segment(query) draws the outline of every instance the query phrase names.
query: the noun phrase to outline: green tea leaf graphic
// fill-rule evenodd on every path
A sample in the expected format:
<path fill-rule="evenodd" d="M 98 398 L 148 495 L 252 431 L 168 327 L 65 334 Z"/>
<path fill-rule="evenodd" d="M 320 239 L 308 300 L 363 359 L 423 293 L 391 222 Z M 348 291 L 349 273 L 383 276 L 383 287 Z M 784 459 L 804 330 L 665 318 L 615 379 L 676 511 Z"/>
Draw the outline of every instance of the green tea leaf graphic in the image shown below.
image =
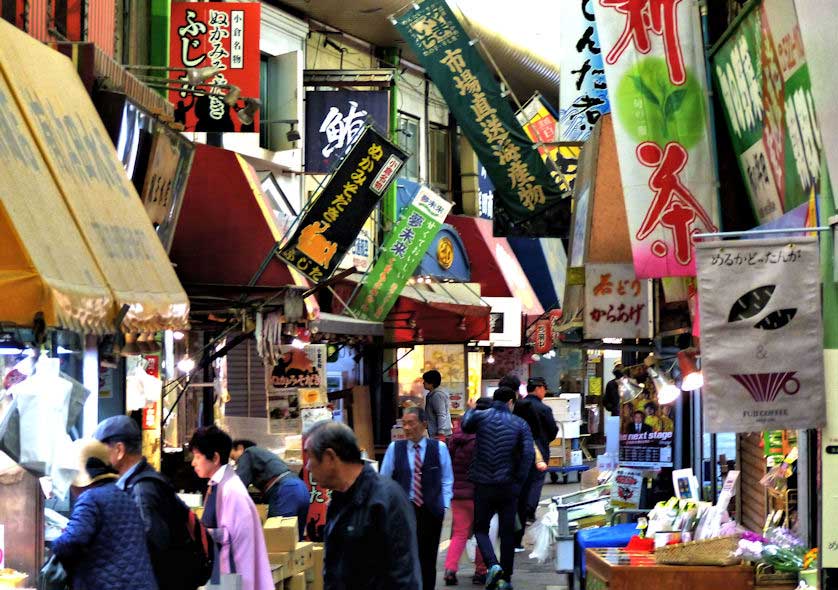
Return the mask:
<path fill-rule="evenodd" d="M 681 88 L 668 95 L 665 101 L 665 117 L 668 119 L 673 118 L 681 107 L 687 94 L 687 90 L 685 88 Z"/>
<path fill-rule="evenodd" d="M 656 106 L 660 107 L 660 102 L 658 98 L 654 93 L 645 83 L 639 76 L 632 76 L 630 77 L 636 88 L 638 92 L 651 102 Z"/>
<path fill-rule="evenodd" d="M 755 328 L 766 330 L 777 330 L 787 325 L 795 317 L 797 310 L 796 308 L 789 308 L 775 311 L 768 315 L 755 325 Z"/>
<path fill-rule="evenodd" d="M 776 287 L 775 285 L 765 285 L 756 288 L 742 295 L 732 306 L 728 318 L 728 322 L 734 322 L 754 317 L 762 311 L 767 305 Z"/>

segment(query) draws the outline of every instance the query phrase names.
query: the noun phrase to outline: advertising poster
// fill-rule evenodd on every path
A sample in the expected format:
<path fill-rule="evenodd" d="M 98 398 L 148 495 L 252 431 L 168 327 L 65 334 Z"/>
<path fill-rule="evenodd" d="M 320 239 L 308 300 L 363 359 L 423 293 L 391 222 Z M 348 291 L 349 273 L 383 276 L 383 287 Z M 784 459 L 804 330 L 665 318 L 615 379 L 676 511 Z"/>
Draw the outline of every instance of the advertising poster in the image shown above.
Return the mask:
<path fill-rule="evenodd" d="M 637 279 L 695 275 L 695 265 L 690 236 L 696 232 L 715 232 L 719 223 L 718 198 L 710 133 L 704 50 L 698 3 L 678 2 L 599 0 L 593 2 L 607 81 L 634 263 Z"/>
<path fill-rule="evenodd" d="M 303 452 L 302 457 L 303 463 L 302 478 L 309 490 L 310 498 L 310 502 L 305 531 L 305 540 L 313 542 L 323 542 L 328 504 L 331 498 L 331 491 L 326 488 L 319 485 L 307 467 L 307 453 L 305 449 L 306 438 L 302 440 Z"/>
<path fill-rule="evenodd" d="M 404 152 L 371 127 L 367 127 L 338 168 L 304 214 L 293 235 L 280 252 L 280 257 L 316 283 L 326 280 L 338 266 L 347 252 L 355 243 L 360 232 L 375 207 L 408 158 Z"/>
<path fill-rule="evenodd" d="M 389 127 L 389 91 L 366 91 L 338 90 L 336 91 L 308 91 L 305 98 L 306 110 L 305 167 L 306 173 L 328 173 L 350 149 L 367 124 L 372 124 L 382 130 L 387 131 Z"/>
<path fill-rule="evenodd" d="M 395 26 L 444 97 L 446 103 L 494 184 L 494 232 L 495 236 L 526 235 L 537 237 L 567 237 L 570 215 L 570 196 L 557 185 L 518 122 L 497 81 L 494 73 L 487 65 L 444 0 L 426 0 L 421 3 L 415 3 L 397 19 Z"/>
<path fill-rule="evenodd" d="M 611 494 L 611 506 L 618 508 L 635 509 L 639 508 L 642 488 L 644 470 L 622 467 L 618 467 L 615 472 L 614 481 Z"/>
<path fill-rule="evenodd" d="M 655 388 L 649 378 L 639 395 L 632 400 L 621 404 L 620 429 L 619 464 L 625 467 L 645 467 L 656 468 L 673 466 L 674 418 L 674 409 L 672 405 L 662 405 L 658 403 Z"/>
<path fill-rule="evenodd" d="M 559 118 L 560 136 L 562 141 L 586 141 L 600 117 L 609 112 L 608 97 L 603 59 L 595 20 L 594 5 L 595 0 L 575 0 L 566 3 L 568 8 L 563 11 L 559 26 L 560 31 L 561 55 L 559 102 Z"/>
<path fill-rule="evenodd" d="M 705 382 L 702 389 L 705 429 L 709 432 L 755 432 L 784 429 L 799 430 L 824 426 L 826 416 L 819 246 L 818 238 L 800 238 L 739 240 L 735 242 L 703 242 L 697 245 L 699 310 L 701 322 L 702 366 Z"/>
<path fill-rule="evenodd" d="M 636 278 L 632 264 L 587 264 L 585 268 L 585 306 L 584 329 L 585 337 L 590 339 L 611 338 L 652 338 L 652 330 L 649 319 L 651 305 L 649 284 L 648 280 Z"/>
<path fill-rule="evenodd" d="M 793 0 L 755 2 L 730 36 L 714 52 L 711 59 L 713 79 L 720 96 L 731 139 L 757 219 L 761 223 L 773 220 L 808 200 L 810 193 L 820 193 L 822 140 L 815 112 L 810 75 Z"/>
<path fill-rule="evenodd" d="M 410 205 L 403 210 L 395 226 L 385 241 L 378 259 L 372 269 L 366 277 L 356 299 L 350 306 L 362 317 L 374 321 L 384 321 L 404 287 L 424 256 L 451 208 L 452 204 L 426 187 L 422 187 L 417 193 Z"/>
<path fill-rule="evenodd" d="M 326 345 L 308 345 L 303 349 L 290 346 L 280 346 L 280 355 L 275 365 L 266 368 L 267 406 L 270 433 L 300 433 L 303 425 L 303 408 L 325 407 L 327 403 L 326 390 L 326 370 L 327 358 Z"/>
<path fill-rule="evenodd" d="M 250 125 L 241 124 L 232 111 L 244 107 L 243 98 L 260 98 L 260 53 L 259 49 L 261 9 L 259 3 L 248 2 L 232 3 L 219 3 L 173 2 L 171 6 L 170 50 L 170 68 L 219 68 L 223 70 L 206 82 L 214 84 L 234 86 L 239 89 L 241 98 L 231 106 L 224 102 L 224 96 L 231 90 L 223 88 L 206 88 L 206 95 L 178 90 L 169 91 L 169 100 L 175 107 L 175 121 L 185 126 L 185 131 L 208 132 L 259 132 L 258 112 Z M 186 82 L 186 73 L 182 72 L 179 79 Z M 202 88 L 183 84 L 184 89 Z"/>

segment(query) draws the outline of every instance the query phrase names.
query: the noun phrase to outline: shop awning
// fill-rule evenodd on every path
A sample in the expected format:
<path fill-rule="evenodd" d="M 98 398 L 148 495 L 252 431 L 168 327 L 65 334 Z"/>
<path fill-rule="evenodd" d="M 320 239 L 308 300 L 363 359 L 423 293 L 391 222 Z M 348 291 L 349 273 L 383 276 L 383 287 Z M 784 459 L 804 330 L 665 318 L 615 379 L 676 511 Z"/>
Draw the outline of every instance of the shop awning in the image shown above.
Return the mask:
<path fill-rule="evenodd" d="M 521 301 L 525 315 L 531 318 L 539 317 L 544 310 L 511 247 L 506 239 L 493 236 L 492 221 L 479 218 L 453 215 L 449 215 L 445 221 L 455 227 L 462 237 L 472 263 L 471 268 L 472 281 L 480 283 L 482 296 L 493 297 L 516 297 Z"/>
<path fill-rule="evenodd" d="M 29 177 L 42 176 L 53 182 L 78 230 L 66 244 L 60 242 L 68 232 L 55 232 L 45 240 L 52 245 L 42 246 L 26 245 L 27 249 L 44 249 L 31 262 L 34 269 L 39 264 L 46 270 L 45 253 L 59 248 L 77 252 L 60 256 L 77 256 L 77 273 L 86 276 L 85 284 L 94 287 L 88 293 L 82 313 L 110 326 L 119 309 L 128 309 L 121 327 L 129 331 L 148 332 L 170 328 L 185 328 L 188 324 L 188 300 L 134 188 L 128 179 L 103 126 L 72 64 L 68 59 L 5 22 L 0 21 L 0 68 L 8 96 L 13 97 L 3 108 L 10 110 L 15 102 L 22 125 L 34 140 L 40 154 L 21 151 L 16 140 L 22 134 L 0 133 L 7 149 L 18 152 L 29 169 L 28 175 L 14 180 L 27 189 L 28 199 L 34 199 L 35 186 Z M 43 218 L 57 207 L 36 211 L 43 231 L 50 231 Z M 102 300 L 100 288 L 103 281 L 109 287 L 110 297 Z M 63 262 L 58 258 L 50 261 L 54 268 L 62 268 Z M 37 155 L 42 156 L 45 167 L 37 169 Z M 88 257 L 92 258 L 99 273 L 93 273 Z M 79 238 L 87 246 L 87 253 L 80 249 Z M 14 219 L 15 227 L 26 222 Z M 14 296 L 6 291 L 4 298 Z M 18 242 L 26 237 L 18 235 Z"/>
<path fill-rule="evenodd" d="M 531 238 L 509 237 L 508 241 L 516 256 L 541 304 L 544 309 L 555 308 L 559 306 L 564 293 L 567 258 L 564 247 L 561 240 L 556 238 Z"/>
<path fill-rule="evenodd" d="M 383 323 L 354 318 L 347 316 L 321 312 L 316 320 L 312 321 L 309 326 L 312 329 L 316 328 L 320 333 L 346 335 L 349 336 L 384 336 L 384 328 Z"/>
<path fill-rule="evenodd" d="M 216 288 L 229 293 L 231 288 L 240 288 L 243 292 L 296 286 L 307 289 L 309 285 L 304 277 L 289 267 L 275 255 L 287 227 L 292 221 L 262 189 L 255 171 L 241 155 L 232 151 L 196 143 L 196 151 L 171 251 L 171 257 L 177 268 L 177 273 L 189 293 L 207 294 Z"/>

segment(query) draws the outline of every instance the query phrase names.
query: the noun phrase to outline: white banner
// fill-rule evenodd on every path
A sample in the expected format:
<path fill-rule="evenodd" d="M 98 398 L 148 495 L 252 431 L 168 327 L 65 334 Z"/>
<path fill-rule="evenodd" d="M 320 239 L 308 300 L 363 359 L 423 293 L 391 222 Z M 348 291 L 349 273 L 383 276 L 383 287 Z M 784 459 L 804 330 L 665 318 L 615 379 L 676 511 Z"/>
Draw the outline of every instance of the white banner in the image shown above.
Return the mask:
<path fill-rule="evenodd" d="M 636 273 L 639 278 L 656 278 L 672 276 L 694 276 L 695 268 L 690 236 L 697 231 L 715 231 L 719 220 L 713 159 L 709 134 L 709 116 L 704 52 L 698 3 L 692 0 L 661 2 L 657 1 L 595 0 L 594 4 L 614 125 L 623 188 Z"/>
<path fill-rule="evenodd" d="M 651 327 L 649 322 L 650 298 L 649 281 L 636 278 L 632 264 L 587 264 L 585 268 L 585 303 L 584 334 L 587 339 L 614 338 L 652 338 Z"/>
<path fill-rule="evenodd" d="M 754 432 L 778 429 L 804 429 L 820 427 L 825 421 L 824 373 L 820 291 L 819 246 L 816 238 L 803 238 L 792 241 L 787 238 L 701 243 L 697 245 L 698 287 L 700 308 L 702 368 L 705 380 L 703 395 L 705 429 L 710 432 Z"/>

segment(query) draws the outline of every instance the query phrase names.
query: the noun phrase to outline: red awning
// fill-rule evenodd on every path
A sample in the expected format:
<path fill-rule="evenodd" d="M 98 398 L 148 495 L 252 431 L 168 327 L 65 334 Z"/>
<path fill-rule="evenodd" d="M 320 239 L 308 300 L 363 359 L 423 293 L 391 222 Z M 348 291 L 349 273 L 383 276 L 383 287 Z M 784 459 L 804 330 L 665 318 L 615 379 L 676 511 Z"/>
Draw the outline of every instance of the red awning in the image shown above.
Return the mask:
<path fill-rule="evenodd" d="M 521 301 L 524 312 L 530 319 L 543 315 L 543 309 L 511 247 L 506 239 L 493 236 L 492 220 L 463 216 L 449 215 L 445 221 L 454 226 L 462 237 L 471 262 L 471 277 L 473 282 L 478 282 L 481 287 L 481 296 L 490 297 L 515 297 Z"/>
<path fill-rule="evenodd" d="M 268 198 L 262 191 L 255 171 L 241 156 L 229 150 L 198 144 L 181 211 L 170 256 L 176 265 L 177 273 L 187 290 L 199 286 L 239 287 L 248 286 L 267 260 L 264 270 L 252 286 L 259 287 L 308 286 L 298 273 L 292 273 L 287 265 L 271 254 L 282 238 Z"/>

